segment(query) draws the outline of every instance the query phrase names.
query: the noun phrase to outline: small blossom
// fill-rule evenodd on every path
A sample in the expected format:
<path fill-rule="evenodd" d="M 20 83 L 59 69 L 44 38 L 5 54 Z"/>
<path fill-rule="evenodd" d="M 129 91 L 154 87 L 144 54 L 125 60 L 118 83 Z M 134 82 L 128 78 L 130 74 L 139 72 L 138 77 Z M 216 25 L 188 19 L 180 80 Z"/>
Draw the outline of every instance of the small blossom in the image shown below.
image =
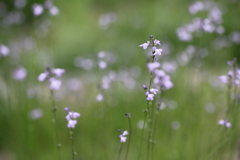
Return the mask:
<path fill-rule="evenodd" d="M 69 120 L 68 123 L 67 127 L 70 128 L 75 128 L 76 123 L 77 125 L 77 120 Z"/>
<path fill-rule="evenodd" d="M 15 80 L 22 81 L 26 78 L 27 74 L 27 70 L 25 68 L 21 67 L 17 68 L 13 73 L 13 77 Z"/>
<path fill-rule="evenodd" d="M 52 73 L 57 77 L 61 77 L 64 72 L 65 74 L 65 69 L 62 69 L 58 68 L 56 69 L 52 69 Z"/>
<path fill-rule="evenodd" d="M 67 107 L 65 107 L 64 110 L 68 113 L 70 109 Z"/>
<path fill-rule="evenodd" d="M 0 44 L 0 58 L 2 54 L 3 57 L 9 56 L 8 55 L 10 51 L 8 47 L 2 44 Z"/>
<path fill-rule="evenodd" d="M 155 95 L 157 94 L 158 90 L 158 89 L 151 88 L 150 91 L 152 93 Z"/>
<path fill-rule="evenodd" d="M 159 40 L 154 40 L 154 45 L 161 45 Z"/>
<path fill-rule="evenodd" d="M 33 14 L 36 16 L 38 16 L 42 14 L 44 10 L 43 6 L 40 4 L 35 4 L 32 6 L 33 12 Z"/>
<path fill-rule="evenodd" d="M 43 81 L 48 77 L 49 73 L 47 72 L 43 72 L 45 73 L 41 73 L 38 77 L 38 79 L 41 83 Z"/>
<path fill-rule="evenodd" d="M 125 131 L 119 136 L 120 138 L 120 142 L 122 143 L 126 142 L 127 138 L 128 137 L 124 137 L 129 134 L 127 133 L 129 132 Z"/>
<path fill-rule="evenodd" d="M 229 77 L 225 75 L 221 75 L 223 76 L 219 76 L 219 80 L 220 79 L 222 83 L 226 83 L 226 85 L 229 81 Z"/>
<path fill-rule="evenodd" d="M 154 99 L 154 94 L 147 94 L 147 98 L 145 98 L 149 101 L 155 100 Z"/>
<path fill-rule="evenodd" d="M 229 122 L 227 121 L 229 120 L 219 120 L 218 124 L 220 125 L 227 126 L 225 127 L 230 128 L 231 127 L 231 123 Z"/>
<path fill-rule="evenodd" d="M 162 53 L 162 49 L 155 49 L 155 53 L 152 55 L 161 55 Z"/>
<path fill-rule="evenodd" d="M 161 66 L 159 62 L 151 62 L 147 64 L 147 66 L 150 72 L 152 72 L 157 68 Z"/>
<path fill-rule="evenodd" d="M 150 45 L 150 41 L 147 41 L 147 43 L 144 43 L 138 46 L 143 47 L 143 49 L 148 49 L 146 48 Z"/>
<path fill-rule="evenodd" d="M 147 87 L 148 86 L 144 85 L 142 86 L 145 91 L 147 88 Z"/>
<path fill-rule="evenodd" d="M 61 86 L 61 81 L 54 78 L 51 78 L 50 81 L 50 87 L 49 85 L 50 90 L 59 90 Z"/>

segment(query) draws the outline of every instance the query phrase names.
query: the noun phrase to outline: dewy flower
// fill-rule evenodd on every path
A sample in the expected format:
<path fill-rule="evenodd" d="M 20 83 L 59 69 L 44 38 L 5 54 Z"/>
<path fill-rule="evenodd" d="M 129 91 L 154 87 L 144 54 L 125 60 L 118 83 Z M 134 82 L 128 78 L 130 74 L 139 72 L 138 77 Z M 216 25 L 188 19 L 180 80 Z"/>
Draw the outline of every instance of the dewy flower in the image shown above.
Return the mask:
<path fill-rule="evenodd" d="M 69 108 L 66 107 L 64 110 L 69 113 L 68 114 L 66 117 L 67 122 L 68 121 L 67 127 L 69 128 L 73 128 L 71 129 L 75 128 L 76 123 L 77 125 L 77 120 L 74 120 L 82 115 L 79 114 L 81 113 L 70 111 L 69 112 Z"/>
<path fill-rule="evenodd" d="M 143 49 L 148 49 L 146 48 L 150 45 L 150 41 L 147 41 L 147 43 L 144 43 L 138 46 L 143 47 Z"/>
<path fill-rule="evenodd" d="M 229 120 L 219 120 L 218 124 L 220 125 L 227 126 L 225 127 L 230 128 L 231 127 L 231 123 L 229 122 L 227 121 Z"/>
<path fill-rule="evenodd" d="M 127 137 L 124 137 L 129 134 L 127 133 L 129 132 L 125 131 L 119 136 L 120 138 L 120 142 L 122 143 L 126 142 Z"/>

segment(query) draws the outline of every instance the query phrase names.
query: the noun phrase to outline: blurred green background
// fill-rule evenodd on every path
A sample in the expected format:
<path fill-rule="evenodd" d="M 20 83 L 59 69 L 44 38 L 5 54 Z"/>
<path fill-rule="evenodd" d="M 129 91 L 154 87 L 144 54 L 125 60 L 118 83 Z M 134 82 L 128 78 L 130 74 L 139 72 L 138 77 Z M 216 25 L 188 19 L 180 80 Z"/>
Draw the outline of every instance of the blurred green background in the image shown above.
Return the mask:
<path fill-rule="evenodd" d="M 128 160 L 137 159 L 142 130 L 138 126 L 144 118 L 142 110 L 146 109 L 145 94 L 141 86 L 149 82 L 149 74 L 145 64 L 149 61 L 147 54 L 149 50 L 144 50 L 138 46 L 146 42 L 150 34 L 161 41 L 163 52 L 158 61 L 162 64 L 172 64 L 171 76 L 174 87 L 164 93 L 164 105 L 158 114 L 157 123 L 155 127 L 155 144 L 153 150 L 153 159 L 170 160 L 202 160 L 206 159 L 217 160 L 239 159 L 239 125 L 232 126 L 231 136 L 226 128 L 218 125 L 219 119 L 224 119 L 227 106 L 227 86 L 221 83 L 218 76 L 227 74 L 229 68 L 226 62 L 236 57 L 240 60 L 240 3 L 236 0 L 222 1 L 202 1 L 205 5 L 205 10 L 196 14 L 189 14 L 189 6 L 194 4 L 194 1 L 162 0 L 139 1 L 129 0 L 85 0 L 71 1 L 57 0 L 53 1 L 17 0 L 0 1 L 0 53 L 2 45 L 10 49 L 7 56 L 0 55 L 0 160 L 50 160 L 57 159 L 56 140 L 54 129 L 50 94 L 47 82 L 38 82 L 38 75 L 45 71 L 45 67 L 48 65 L 54 68 L 64 68 L 67 72 L 61 77 L 62 85 L 60 90 L 55 93 L 58 109 L 57 114 L 59 137 L 61 145 L 61 156 L 63 160 L 71 159 L 71 144 L 64 108 L 68 107 L 74 111 L 80 112 L 81 116 L 74 130 L 74 147 L 77 154 L 75 160 L 110 160 L 117 159 L 120 142 L 118 129 L 128 130 L 128 120 L 124 117 L 124 113 L 131 113 L 133 130 Z M 214 31 L 210 33 L 204 32 L 202 28 L 192 34 L 193 38 L 189 41 L 180 41 L 177 30 L 183 25 L 191 23 L 194 18 L 199 17 L 203 19 L 209 17 L 207 7 L 212 9 L 217 7 L 222 13 L 215 13 L 223 19 L 214 26 L 222 26 L 224 31 L 220 33 Z M 40 4 L 45 8 L 40 16 L 33 16 L 33 4 Z M 145 160 L 147 151 L 147 131 L 145 130 L 141 159 Z M 20 80 L 13 76 L 18 68 L 24 68 L 27 76 Z M 104 79 L 110 75 L 114 76 L 107 90 L 102 88 Z M 96 97 L 100 92 L 105 98 L 100 102 L 96 101 Z M 59 8 L 51 14 L 47 4 Z M 106 62 L 107 67 L 103 69 L 97 65 L 101 61 Z M 125 153 L 127 145 L 123 143 L 122 159 Z M 105 53 L 105 57 L 99 57 L 101 51 Z"/>

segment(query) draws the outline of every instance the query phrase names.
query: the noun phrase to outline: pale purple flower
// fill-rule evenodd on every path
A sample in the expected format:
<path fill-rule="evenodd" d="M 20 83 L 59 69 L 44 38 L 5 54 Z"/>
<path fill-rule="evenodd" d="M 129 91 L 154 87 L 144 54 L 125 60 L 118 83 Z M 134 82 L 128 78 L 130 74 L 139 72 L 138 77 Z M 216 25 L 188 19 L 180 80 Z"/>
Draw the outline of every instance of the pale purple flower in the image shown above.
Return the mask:
<path fill-rule="evenodd" d="M 151 62 L 147 64 L 147 68 L 148 68 L 150 72 L 152 72 L 157 68 L 161 66 L 159 62 Z"/>
<path fill-rule="evenodd" d="M 76 123 L 77 125 L 77 120 L 69 120 L 68 123 L 67 127 L 69 128 L 73 128 L 71 129 L 75 128 Z"/>
<path fill-rule="evenodd" d="M 143 49 L 148 49 L 146 48 L 150 45 L 150 41 L 147 41 L 147 43 L 144 43 L 138 46 L 143 47 Z"/>
<path fill-rule="evenodd" d="M 52 69 L 52 73 L 57 77 L 61 77 L 64 72 L 65 74 L 65 69 L 57 68 L 58 69 L 54 69 L 56 68 Z"/>
<path fill-rule="evenodd" d="M 157 94 L 158 90 L 158 89 L 151 88 L 150 91 L 152 93 L 155 95 Z"/>
<path fill-rule="evenodd" d="M 155 53 L 152 55 L 161 55 L 163 50 L 161 48 L 159 49 L 155 49 Z"/>
<path fill-rule="evenodd" d="M 42 14 L 44 10 L 43 6 L 40 4 L 35 4 L 32 6 L 33 12 L 33 14 L 36 16 L 38 16 Z"/>
<path fill-rule="evenodd" d="M 8 47 L 2 44 L 0 44 L 0 58 L 2 54 L 3 57 L 9 56 L 8 55 L 10 51 Z"/>
<path fill-rule="evenodd" d="M 227 126 L 225 127 L 230 128 L 231 127 L 231 123 L 229 122 L 227 121 L 229 120 L 219 120 L 218 124 L 220 125 Z"/>
<path fill-rule="evenodd" d="M 47 72 L 43 72 L 45 73 L 41 73 L 38 77 L 38 79 L 41 83 L 43 81 L 48 77 L 49 73 Z"/>
<path fill-rule="evenodd" d="M 68 112 L 68 116 L 67 114 L 66 119 L 68 122 L 67 128 L 68 127 L 69 128 L 73 128 L 71 129 L 75 128 L 76 123 L 77 125 L 77 120 L 74 120 L 79 117 L 80 117 L 80 113 L 71 111 L 68 110 L 70 109 L 66 107 L 64 110 Z"/>
<path fill-rule="evenodd" d="M 154 100 L 154 94 L 150 94 L 149 92 L 146 92 L 146 97 L 147 95 L 146 100 L 150 101 Z"/>
<path fill-rule="evenodd" d="M 160 42 L 160 40 L 154 40 L 154 45 L 161 45 Z"/>
<path fill-rule="evenodd" d="M 165 90 L 172 88 L 173 86 L 173 82 L 172 84 L 170 76 L 165 73 L 164 71 L 160 70 L 156 70 L 155 73 L 156 76 L 153 81 L 155 83 L 153 84 L 157 84 L 159 85 L 165 89 L 167 89 Z"/>
<path fill-rule="evenodd" d="M 27 70 L 23 67 L 18 67 L 15 71 L 14 69 L 13 76 L 13 77 L 15 80 L 22 81 L 26 78 L 27 74 Z"/>
<path fill-rule="evenodd" d="M 54 16 L 58 15 L 60 11 L 59 10 L 56 6 L 52 6 L 49 10 L 49 13 L 53 16 Z"/>
<path fill-rule="evenodd" d="M 104 98 L 102 94 L 100 93 L 96 96 L 96 100 L 99 102 L 103 101 Z"/>
<path fill-rule="evenodd" d="M 61 86 L 61 81 L 54 78 L 52 78 L 48 81 L 50 81 L 50 87 L 49 85 L 50 90 L 59 90 Z"/>
<path fill-rule="evenodd" d="M 70 110 L 68 107 L 65 107 L 64 110 L 68 113 Z"/>
<path fill-rule="evenodd" d="M 127 133 L 129 132 L 125 131 L 119 136 L 120 138 L 120 142 L 122 143 L 126 142 L 127 138 L 128 137 L 124 137 L 129 134 Z"/>
<path fill-rule="evenodd" d="M 221 81 L 221 82 L 226 84 L 229 83 L 229 77 L 225 75 L 221 75 L 223 76 L 219 76 L 219 78 Z"/>

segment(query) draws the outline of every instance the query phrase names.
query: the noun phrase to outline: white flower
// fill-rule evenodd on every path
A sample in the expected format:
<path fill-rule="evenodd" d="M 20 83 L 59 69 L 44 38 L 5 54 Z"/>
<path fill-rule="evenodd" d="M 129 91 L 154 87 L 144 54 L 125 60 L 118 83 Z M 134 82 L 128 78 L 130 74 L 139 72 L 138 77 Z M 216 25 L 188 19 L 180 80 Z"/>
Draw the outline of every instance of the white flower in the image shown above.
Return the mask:
<path fill-rule="evenodd" d="M 126 142 L 127 138 L 128 137 L 124 137 L 129 134 L 127 133 L 129 132 L 125 131 L 119 136 L 120 138 L 120 142 L 122 143 Z"/>

